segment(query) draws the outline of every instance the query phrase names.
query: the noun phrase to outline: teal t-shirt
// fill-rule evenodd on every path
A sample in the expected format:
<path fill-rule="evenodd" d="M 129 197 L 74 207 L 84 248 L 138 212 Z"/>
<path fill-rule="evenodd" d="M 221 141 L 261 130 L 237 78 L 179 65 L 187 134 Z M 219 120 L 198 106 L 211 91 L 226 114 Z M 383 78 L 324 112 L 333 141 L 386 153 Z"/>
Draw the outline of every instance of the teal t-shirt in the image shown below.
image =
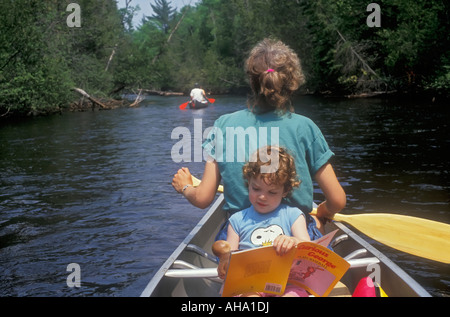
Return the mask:
<path fill-rule="evenodd" d="M 315 123 L 307 117 L 293 113 L 288 113 L 280 115 L 272 111 L 261 114 L 255 114 L 247 109 L 221 116 L 215 123 L 203 145 L 204 150 L 217 161 L 224 187 L 225 204 L 224 209 L 232 213 L 250 207 L 250 202 L 248 198 L 248 191 L 242 175 L 242 166 L 249 160 L 249 156 L 262 146 L 271 145 L 276 145 L 286 148 L 295 159 L 296 168 L 298 176 L 301 181 L 300 187 L 295 189 L 291 197 L 286 199 L 285 203 L 299 208 L 306 214 L 312 210 L 313 198 L 313 178 L 316 173 L 334 154 L 330 149 L 322 133 Z"/>

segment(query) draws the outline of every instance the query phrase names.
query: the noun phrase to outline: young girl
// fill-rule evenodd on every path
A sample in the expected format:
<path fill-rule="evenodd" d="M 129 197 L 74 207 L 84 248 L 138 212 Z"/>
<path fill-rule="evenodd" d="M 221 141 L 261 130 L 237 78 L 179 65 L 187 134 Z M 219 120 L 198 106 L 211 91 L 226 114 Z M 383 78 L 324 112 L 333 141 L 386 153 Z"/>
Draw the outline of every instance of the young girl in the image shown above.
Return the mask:
<path fill-rule="evenodd" d="M 243 173 L 249 192 L 250 207 L 232 215 L 229 220 L 227 239 L 231 250 L 239 250 L 271 245 L 275 248 L 278 255 L 282 256 L 289 251 L 300 242 L 310 240 L 307 230 L 304 214 L 297 208 L 291 207 L 281 202 L 291 194 L 293 189 L 301 184 L 297 178 L 294 160 L 283 148 L 270 146 L 256 152 L 256 161 L 252 160 L 243 167 Z M 284 296 L 290 297 L 295 296 L 308 296 L 305 290 L 293 285 L 287 284 Z M 226 263 L 220 263 L 218 271 L 220 277 L 224 278 Z M 266 173 L 262 172 L 263 168 L 272 165 L 274 156 L 278 158 L 278 162 Z M 266 293 L 249 293 L 242 296 L 274 296 Z"/>
<path fill-rule="evenodd" d="M 295 161 L 296 169 L 302 183 L 301 190 L 295 189 L 287 201 L 288 205 L 297 207 L 304 213 L 309 234 L 313 241 L 321 236 L 322 222 L 318 219 L 331 218 L 346 206 L 346 194 L 340 185 L 329 161 L 334 154 L 330 149 L 321 131 L 313 121 L 303 116 L 293 113 L 290 97 L 304 81 L 299 58 L 290 48 L 280 41 L 265 39 L 253 48 L 246 63 L 246 70 L 254 96 L 249 101 L 248 109 L 221 116 L 215 123 L 214 127 L 203 146 L 212 159 L 206 161 L 201 184 L 195 189 L 192 185 L 191 174 L 187 168 L 181 168 L 174 176 L 172 184 L 176 191 L 183 194 L 192 204 L 200 208 L 207 208 L 215 198 L 217 188 L 221 180 L 223 181 L 225 202 L 223 209 L 231 214 L 250 206 L 248 190 L 242 178 L 242 167 L 254 150 L 246 148 L 245 159 L 241 162 L 234 150 L 237 143 L 233 136 L 232 144 L 227 144 L 228 137 L 227 131 L 254 129 L 258 131 L 277 131 L 279 135 L 278 145 L 290 150 Z M 325 201 L 318 206 L 317 217 L 310 216 L 313 204 L 313 184 L 315 180 L 325 196 Z M 274 145 L 268 135 L 256 135 L 255 144 Z M 217 240 L 226 240 L 226 230 L 224 230 Z M 223 153 L 223 160 L 216 156 L 219 152 Z M 223 138 L 215 137 L 220 132 Z M 246 140 L 240 140 L 244 145 Z M 227 160 L 231 156 L 233 160 Z"/>

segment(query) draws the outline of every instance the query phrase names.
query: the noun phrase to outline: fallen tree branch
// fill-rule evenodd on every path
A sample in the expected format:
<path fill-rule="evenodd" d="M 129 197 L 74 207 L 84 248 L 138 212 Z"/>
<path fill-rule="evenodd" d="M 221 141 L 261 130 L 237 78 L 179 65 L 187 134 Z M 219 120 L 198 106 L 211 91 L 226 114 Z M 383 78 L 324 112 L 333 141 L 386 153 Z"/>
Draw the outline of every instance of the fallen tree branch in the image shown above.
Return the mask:
<path fill-rule="evenodd" d="M 73 90 L 79 93 L 84 97 L 88 98 L 89 100 L 95 104 L 99 105 L 101 108 L 105 109 L 109 109 L 111 108 L 107 106 L 102 103 L 96 99 L 92 97 L 82 89 L 78 88 L 73 88 Z"/>
<path fill-rule="evenodd" d="M 372 92 L 349 95 L 347 95 L 343 96 L 349 99 L 362 98 L 367 98 L 380 96 L 393 94 L 398 92 L 395 90 L 391 90 L 393 91 L 376 91 Z"/>
<path fill-rule="evenodd" d="M 134 107 L 136 106 L 145 99 L 145 98 L 141 96 L 142 90 L 141 88 L 139 91 L 139 93 L 135 100 L 130 106 L 130 107 Z"/>
<path fill-rule="evenodd" d="M 167 96 L 181 96 L 185 95 L 181 92 L 177 92 L 163 91 L 152 90 L 146 89 L 142 89 L 143 92 L 148 94 L 150 95 Z"/>
<path fill-rule="evenodd" d="M 105 72 L 107 72 L 111 62 L 115 54 L 116 50 L 118 46 L 118 44 L 115 44 L 115 45 L 110 56 L 105 69 Z"/>
<path fill-rule="evenodd" d="M 8 107 L 8 110 L 6 111 L 7 112 L 1 115 L 0 116 L 1 117 L 3 117 L 7 115 L 10 111 L 11 107 Z"/>
<path fill-rule="evenodd" d="M 352 43 L 351 45 L 350 43 L 350 50 L 363 65 L 369 72 L 379 79 L 381 79 L 381 78 L 368 64 L 356 51 L 353 47 Z M 336 31 L 339 36 L 345 43 L 349 43 L 344 37 L 341 33 L 336 27 L 335 29 Z"/>
<path fill-rule="evenodd" d="M 218 79 L 224 82 L 237 86 L 239 86 L 239 83 L 237 82 L 233 82 L 224 78 L 220 77 L 218 77 Z"/>

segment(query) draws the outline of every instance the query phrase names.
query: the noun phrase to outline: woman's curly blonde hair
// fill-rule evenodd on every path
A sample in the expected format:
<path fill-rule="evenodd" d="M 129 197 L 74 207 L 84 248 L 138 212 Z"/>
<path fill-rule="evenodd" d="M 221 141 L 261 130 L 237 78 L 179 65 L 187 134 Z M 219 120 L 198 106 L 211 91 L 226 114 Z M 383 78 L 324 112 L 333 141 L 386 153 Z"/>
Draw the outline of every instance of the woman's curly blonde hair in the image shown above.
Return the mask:
<path fill-rule="evenodd" d="M 300 183 L 301 183 L 297 176 L 294 158 L 284 148 L 276 146 L 268 146 L 260 149 L 252 156 L 251 160 L 244 165 L 243 170 L 243 176 L 247 186 L 251 178 L 261 176 L 267 185 L 268 184 L 282 185 L 287 196 L 291 194 L 294 188 L 299 187 Z M 273 168 L 268 172 L 264 173 L 262 168 L 263 166 Z M 278 164 L 274 164 L 272 159 L 277 156 L 278 158 Z"/>
<path fill-rule="evenodd" d="M 249 103 L 250 109 L 264 112 L 275 109 L 284 112 L 288 111 L 293 112 L 293 108 L 290 99 L 291 95 L 303 84 L 305 80 L 303 75 L 300 61 L 296 53 L 281 41 L 270 39 L 264 39 L 251 50 L 249 57 L 246 62 L 246 72 L 249 77 L 250 85 L 253 92 L 253 98 Z"/>

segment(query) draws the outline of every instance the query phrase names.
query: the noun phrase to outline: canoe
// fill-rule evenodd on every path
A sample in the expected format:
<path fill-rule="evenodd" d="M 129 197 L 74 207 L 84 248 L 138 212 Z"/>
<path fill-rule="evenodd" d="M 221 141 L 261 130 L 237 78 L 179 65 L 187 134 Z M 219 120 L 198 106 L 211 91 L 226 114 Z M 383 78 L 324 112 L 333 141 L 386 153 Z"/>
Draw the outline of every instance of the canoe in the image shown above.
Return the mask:
<path fill-rule="evenodd" d="M 222 193 L 205 215 L 185 239 L 171 255 L 156 273 L 142 292 L 140 297 L 215 297 L 220 296 L 219 292 L 223 282 L 217 276 L 217 262 L 211 250 L 215 237 L 226 217 L 226 212 L 222 210 L 224 199 Z M 351 264 L 350 268 L 345 274 L 336 288 L 329 296 L 352 296 L 359 282 L 364 278 L 375 273 L 375 277 L 388 297 L 430 297 L 431 295 L 409 275 L 393 262 L 350 229 L 341 223 L 337 222 L 329 222 L 326 226 L 327 233 L 339 228 L 333 243 L 333 250 Z"/>
<path fill-rule="evenodd" d="M 193 110 L 196 110 L 206 108 L 210 105 L 209 104 L 208 102 L 204 103 L 194 100 L 189 103 L 189 108 Z"/>

